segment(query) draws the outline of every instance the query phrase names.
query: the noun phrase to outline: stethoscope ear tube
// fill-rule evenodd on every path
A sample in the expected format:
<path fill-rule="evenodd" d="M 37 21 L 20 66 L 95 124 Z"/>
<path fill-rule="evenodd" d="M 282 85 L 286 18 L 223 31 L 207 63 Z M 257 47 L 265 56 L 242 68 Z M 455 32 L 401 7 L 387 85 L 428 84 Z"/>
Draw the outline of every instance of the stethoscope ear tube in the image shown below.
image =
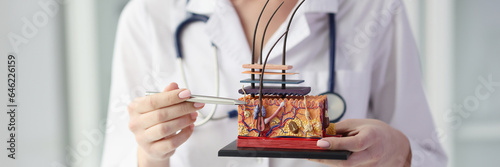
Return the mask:
<path fill-rule="evenodd" d="M 183 56 L 181 38 L 182 33 L 185 27 L 189 25 L 191 23 L 200 21 L 201 22 L 207 22 L 209 18 L 208 16 L 200 15 L 196 14 L 192 14 L 191 17 L 180 23 L 175 32 L 175 44 L 177 55 L 177 60 L 178 64 L 185 87 L 188 88 L 188 85 L 185 72 L 184 73 L 183 60 Z M 219 96 L 219 76 L 218 61 L 217 48 L 213 43 L 212 45 L 213 49 L 215 53 L 214 52 L 215 62 L 215 81 L 216 89 L 215 87 L 216 95 L 217 96 Z M 208 122 L 214 115 L 218 105 L 214 105 L 211 110 L 209 114 L 206 116 L 199 111 L 197 111 L 200 118 L 201 117 L 203 118 L 202 119 L 198 121 L 194 122 L 195 126 L 199 126 L 204 124 Z"/>
<path fill-rule="evenodd" d="M 336 48 L 336 33 L 335 14 L 331 13 L 329 15 L 330 36 L 329 40 L 330 48 L 330 66 L 328 92 L 334 92 L 335 84 L 335 79 L 336 75 L 335 74 L 335 70 Z"/>
<path fill-rule="evenodd" d="M 329 40 L 330 46 L 330 66 L 328 91 L 322 94 L 323 95 L 327 95 L 328 102 L 327 105 L 328 115 L 331 123 L 335 123 L 339 121 L 344 115 L 346 111 L 346 103 L 344 99 L 339 94 L 335 93 L 334 94 L 335 82 L 335 65 L 336 37 L 336 33 L 335 14 L 331 13 L 329 14 L 330 32 L 330 42 Z"/>
<path fill-rule="evenodd" d="M 181 40 L 181 36 L 184 29 L 187 26 L 191 23 L 200 21 L 205 23 L 208 21 L 209 17 L 204 15 L 194 14 L 192 14 L 191 17 L 190 17 L 179 24 L 180 25 L 176 28 L 175 35 L 175 50 L 176 48 L 177 58 L 178 58 L 182 59 L 183 57 L 182 47 Z"/>

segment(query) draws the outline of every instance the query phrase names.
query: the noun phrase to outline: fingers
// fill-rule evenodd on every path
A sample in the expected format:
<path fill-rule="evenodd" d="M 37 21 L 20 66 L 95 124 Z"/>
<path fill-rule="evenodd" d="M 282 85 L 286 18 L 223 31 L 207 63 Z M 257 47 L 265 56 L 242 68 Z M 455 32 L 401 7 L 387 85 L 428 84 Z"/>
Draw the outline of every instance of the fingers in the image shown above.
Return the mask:
<path fill-rule="evenodd" d="M 346 120 L 336 124 L 336 128 L 340 129 L 344 134 L 348 134 L 348 137 L 336 137 L 324 138 L 318 141 L 317 145 L 323 148 L 334 150 L 348 150 L 353 152 L 351 156 L 346 160 L 310 160 L 334 166 L 401 166 L 399 165 L 380 165 L 380 162 L 387 163 L 392 163 L 386 160 L 381 160 L 385 157 L 396 157 L 396 155 L 401 155 L 395 150 L 387 150 L 387 145 L 398 145 L 392 139 L 395 137 L 388 137 L 387 134 L 391 133 L 391 127 L 381 121 L 377 120 L 363 119 L 365 120 Z"/>
<path fill-rule="evenodd" d="M 142 114 L 139 117 L 140 121 L 140 125 L 136 128 L 140 128 L 144 129 L 149 128 L 160 123 L 175 119 L 182 116 L 193 113 L 197 110 L 199 110 L 205 106 L 201 103 L 197 103 L 185 102 L 173 105 L 172 106 L 156 110 Z"/>
<path fill-rule="evenodd" d="M 379 161 L 381 157 L 382 153 L 378 151 L 362 151 L 360 152 L 356 152 L 352 154 L 351 155 L 348 159 L 347 162 L 349 164 L 358 164 L 356 165 L 363 164 L 369 164 L 374 161 Z"/>
<path fill-rule="evenodd" d="M 186 127 L 179 133 L 175 135 L 173 135 L 169 137 L 152 143 L 149 148 L 150 148 L 149 151 L 153 153 L 165 153 L 162 155 L 155 155 L 158 156 L 167 156 L 167 154 L 173 151 L 188 139 L 191 135 L 193 131 L 194 125 L 194 124 L 189 125 L 191 126 Z"/>
<path fill-rule="evenodd" d="M 163 92 L 166 92 L 171 91 L 177 89 L 179 89 L 178 84 L 174 82 L 171 83 L 165 88 Z"/>
<path fill-rule="evenodd" d="M 325 164 L 332 167 L 338 167 L 336 166 L 340 167 L 349 166 L 355 166 L 349 162 L 346 162 L 349 160 L 336 160 L 320 159 L 308 159 L 311 161 L 319 163 Z"/>
<path fill-rule="evenodd" d="M 335 123 L 335 129 L 337 133 L 341 133 L 342 134 L 347 133 L 353 131 L 358 127 L 361 125 L 365 124 L 367 122 L 365 122 L 361 119 L 348 119 Z"/>
<path fill-rule="evenodd" d="M 371 161 L 375 161 L 379 159 L 380 158 L 374 157 L 367 151 L 363 151 L 361 152 L 356 152 L 350 155 L 348 159 L 346 160 L 337 160 L 317 159 L 308 159 L 311 161 L 319 163 L 326 164 L 332 166 L 366 166 L 367 163 L 368 165 Z"/>
<path fill-rule="evenodd" d="M 129 128 L 134 134 L 137 142 L 140 146 L 140 154 L 156 160 L 164 160 L 172 155 L 176 148 L 187 140 L 192 133 L 194 126 L 194 122 L 197 116 L 196 110 L 203 108 L 204 104 L 196 103 L 184 102 L 191 97 L 191 92 L 186 89 L 180 89 L 176 83 L 170 83 L 164 90 L 164 92 L 148 96 L 137 98 L 131 103 L 130 103 L 128 108 L 130 117 Z M 179 134 L 175 134 L 180 130 Z"/>
<path fill-rule="evenodd" d="M 177 89 L 168 92 L 164 92 L 148 96 L 141 97 L 134 100 L 129 106 L 129 110 L 132 110 L 139 113 L 140 114 L 148 112 L 153 110 L 162 108 L 183 102 L 187 100 L 191 96 L 191 92 L 189 90 L 185 89 Z"/>
<path fill-rule="evenodd" d="M 324 138 L 320 140 L 318 140 L 317 145 L 317 146 L 328 149 L 333 150 L 347 150 L 351 151 L 356 152 L 362 151 L 373 145 L 373 143 L 375 143 L 377 136 L 370 127 L 365 127 L 367 128 L 360 129 L 358 134 L 354 136 L 342 137 L 332 137 Z"/>
<path fill-rule="evenodd" d="M 146 138 L 147 142 L 150 142 L 158 140 L 176 133 L 178 130 L 183 129 L 193 124 L 196 118 L 197 114 L 195 111 L 194 113 L 186 115 L 183 116 L 173 120 L 155 125 L 145 130 L 144 135 Z"/>

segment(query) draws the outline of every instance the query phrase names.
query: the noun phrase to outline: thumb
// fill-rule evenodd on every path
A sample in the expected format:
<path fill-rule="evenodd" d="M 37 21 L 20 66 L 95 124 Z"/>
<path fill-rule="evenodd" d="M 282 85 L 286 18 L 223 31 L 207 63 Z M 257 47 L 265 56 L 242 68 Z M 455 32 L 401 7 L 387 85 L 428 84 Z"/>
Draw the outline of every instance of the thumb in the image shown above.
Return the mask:
<path fill-rule="evenodd" d="M 174 90 L 179 89 L 178 84 L 174 82 L 171 83 L 165 88 L 163 92 L 166 92 Z"/>
<path fill-rule="evenodd" d="M 317 146 L 325 149 L 334 150 L 349 150 L 347 144 L 352 143 L 349 141 L 351 140 L 346 138 L 353 138 L 351 137 L 328 137 L 317 141 Z"/>
<path fill-rule="evenodd" d="M 324 138 L 320 140 L 318 140 L 317 145 L 319 147 L 331 150 L 346 150 L 350 151 L 357 152 L 364 150 L 364 144 L 360 144 L 355 137 L 327 137 L 329 138 Z"/>
<path fill-rule="evenodd" d="M 317 141 L 317 146 L 323 148 L 331 150 L 347 150 L 355 152 L 363 151 L 373 144 L 373 142 L 368 135 L 364 132 L 360 132 L 360 133 L 354 136 L 344 137 L 333 137 L 321 138 L 323 139 Z"/>

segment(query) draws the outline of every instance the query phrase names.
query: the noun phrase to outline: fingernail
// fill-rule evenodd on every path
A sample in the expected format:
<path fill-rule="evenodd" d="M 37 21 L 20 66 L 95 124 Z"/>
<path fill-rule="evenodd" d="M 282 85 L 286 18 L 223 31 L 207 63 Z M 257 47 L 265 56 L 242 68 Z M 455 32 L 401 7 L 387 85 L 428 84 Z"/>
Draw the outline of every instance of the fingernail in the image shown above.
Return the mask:
<path fill-rule="evenodd" d="M 187 90 L 182 90 L 184 91 L 180 92 L 178 96 L 182 99 L 187 98 L 191 96 L 191 92 L 190 91 L 186 89 Z"/>
<path fill-rule="evenodd" d="M 320 147 L 325 148 L 329 148 L 330 147 L 330 143 L 326 141 L 320 140 L 317 141 L 317 146 Z"/>
<path fill-rule="evenodd" d="M 195 103 L 192 105 L 196 108 L 200 108 L 204 106 L 206 104 L 202 103 Z"/>
<path fill-rule="evenodd" d="M 194 128 L 194 124 L 191 124 L 190 127 L 191 130 L 195 129 Z"/>
<path fill-rule="evenodd" d="M 198 112 L 194 112 L 190 114 L 192 120 L 196 120 L 198 114 L 196 113 Z"/>

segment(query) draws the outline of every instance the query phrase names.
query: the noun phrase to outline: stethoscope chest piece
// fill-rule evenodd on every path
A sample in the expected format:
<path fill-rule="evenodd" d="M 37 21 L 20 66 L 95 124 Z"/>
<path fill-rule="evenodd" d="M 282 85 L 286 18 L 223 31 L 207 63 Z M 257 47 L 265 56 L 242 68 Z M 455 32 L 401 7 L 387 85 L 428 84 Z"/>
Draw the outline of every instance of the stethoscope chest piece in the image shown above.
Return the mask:
<path fill-rule="evenodd" d="M 339 121 L 342 118 L 346 111 L 346 103 L 344 99 L 339 94 L 331 92 L 327 92 L 322 94 L 327 96 L 328 103 L 327 101 L 327 107 L 329 119 L 331 123 L 335 123 Z"/>

